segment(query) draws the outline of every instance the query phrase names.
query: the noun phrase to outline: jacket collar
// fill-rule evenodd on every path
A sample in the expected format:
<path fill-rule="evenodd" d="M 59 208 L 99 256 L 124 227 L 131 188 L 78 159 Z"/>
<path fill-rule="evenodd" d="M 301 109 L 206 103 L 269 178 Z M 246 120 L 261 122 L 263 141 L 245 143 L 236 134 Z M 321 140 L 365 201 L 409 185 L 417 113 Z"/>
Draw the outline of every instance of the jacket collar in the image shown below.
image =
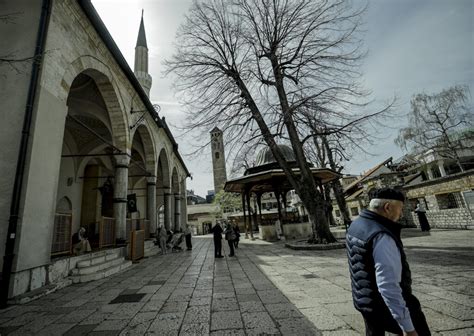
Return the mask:
<path fill-rule="evenodd" d="M 398 237 L 400 237 L 401 233 L 401 228 L 402 228 L 400 224 L 391 220 L 372 211 L 365 209 L 363 209 L 359 216 L 366 219 L 375 221 L 383 226 Z"/>

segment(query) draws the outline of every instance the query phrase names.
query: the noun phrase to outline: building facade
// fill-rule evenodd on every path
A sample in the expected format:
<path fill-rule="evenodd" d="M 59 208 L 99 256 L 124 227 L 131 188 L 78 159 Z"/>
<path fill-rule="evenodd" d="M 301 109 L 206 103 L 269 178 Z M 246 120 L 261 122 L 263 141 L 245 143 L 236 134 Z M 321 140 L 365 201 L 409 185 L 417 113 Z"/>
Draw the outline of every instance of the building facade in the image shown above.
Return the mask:
<path fill-rule="evenodd" d="M 45 286 L 55 277 L 51 265 L 54 242 L 58 235 L 58 227 L 72 234 L 82 226 L 86 227 L 90 237 L 98 234 L 105 217 L 113 224 L 115 241 L 125 243 L 127 234 L 127 219 L 138 218 L 149 220 L 151 233 L 159 223 L 178 230 L 186 219 L 186 179 L 189 173 L 178 151 L 178 146 L 164 120 L 158 114 L 148 98 L 152 78 L 147 71 L 148 61 L 143 18 L 140 27 L 136 50 L 135 75 L 130 68 L 89 0 L 37 1 L 20 0 L 6 3 L 5 12 L 20 13 L 14 24 L 5 24 L 0 54 L 4 55 L 13 50 L 18 50 L 18 58 L 35 54 L 35 62 L 17 63 L 20 70 L 1 64 L 0 102 L 4 120 L 0 127 L 1 152 L 0 241 L 4 263 L 2 275 L 10 280 L 2 285 L 11 297 Z"/>

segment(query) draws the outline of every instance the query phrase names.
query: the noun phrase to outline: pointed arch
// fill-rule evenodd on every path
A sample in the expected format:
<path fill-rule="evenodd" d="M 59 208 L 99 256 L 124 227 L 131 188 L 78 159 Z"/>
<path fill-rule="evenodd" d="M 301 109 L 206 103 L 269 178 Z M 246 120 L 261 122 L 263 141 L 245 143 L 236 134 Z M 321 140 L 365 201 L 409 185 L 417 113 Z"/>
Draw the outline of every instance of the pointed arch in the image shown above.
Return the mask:
<path fill-rule="evenodd" d="M 159 155 L 158 159 L 157 170 L 157 189 L 158 187 L 165 188 L 170 188 L 171 184 L 170 174 L 170 170 L 169 157 L 167 152 L 165 148 L 162 148 Z"/>
<path fill-rule="evenodd" d="M 132 147 L 133 145 L 133 141 L 138 134 L 140 138 L 143 147 L 144 155 L 144 161 L 147 172 L 156 177 L 157 171 L 157 158 L 155 144 L 151 134 L 152 134 L 147 125 L 143 124 L 136 128 L 136 129 L 132 134 Z"/>
<path fill-rule="evenodd" d="M 126 116 L 126 109 L 121 95 L 111 70 L 108 66 L 96 58 L 89 56 L 81 56 L 71 63 L 65 71 L 62 80 L 59 93 L 60 98 L 66 101 L 69 95 L 71 86 L 78 75 L 82 73 L 92 78 L 95 82 L 104 101 L 110 120 L 110 124 L 112 131 L 112 141 L 114 145 L 122 150 L 126 151 L 128 147 L 129 142 L 127 141 L 130 137 L 128 124 L 128 120 Z"/>
<path fill-rule="evenodd" d="M 173 167 L 171 182 L 171 189 L 173 194 L 178 195 L 180 192 L 180 185 L 179 181 L 178 174 L 176 167 Z"/>

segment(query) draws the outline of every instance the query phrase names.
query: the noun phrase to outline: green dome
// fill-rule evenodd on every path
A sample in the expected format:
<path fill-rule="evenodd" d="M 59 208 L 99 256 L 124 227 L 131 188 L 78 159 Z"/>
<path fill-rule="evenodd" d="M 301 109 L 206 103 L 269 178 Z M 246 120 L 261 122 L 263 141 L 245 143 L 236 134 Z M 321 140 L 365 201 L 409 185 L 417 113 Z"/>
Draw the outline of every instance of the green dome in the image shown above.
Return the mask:
<path fill-rule="evenodd" d="M 257 155 L 255 164 L 256 166 L 260 166 L 272 163 L 276 161 L 269 147 L 266 147 L 259 151 Z M 294 153 L 291 147 L 290 147 L 286 145 L 278 145 L 278 147 L 282 153 L 284 157 L 287 162 L 292 162 L 296 161 Z"/>

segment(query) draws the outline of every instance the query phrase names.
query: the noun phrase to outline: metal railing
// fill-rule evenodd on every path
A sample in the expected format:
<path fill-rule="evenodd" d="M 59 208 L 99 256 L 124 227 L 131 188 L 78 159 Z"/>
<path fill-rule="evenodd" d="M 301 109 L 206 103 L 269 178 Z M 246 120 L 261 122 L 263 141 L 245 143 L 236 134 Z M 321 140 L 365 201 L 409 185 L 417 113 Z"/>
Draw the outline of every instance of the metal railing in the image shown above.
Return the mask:
<path fill-rule="evenodd" d="M 145 218 L 140 218 L 138 219 L 127 219 L 126 222 L 126 241 L 130 243 L 131 233 L 132 231 L 141 230 L 143 230 L 145 239 L 149 238 L 150 236 L 150 220 L 144 219 Z"/>
<path fill-rule="evenodd" d="M 115 246 L 115 218 L 106 217 L 102 217 L 99 223 L 99 249 L 110 246 Z"/>
<path fill-rule="evenodd" d="M 55 216 L 54 228 L 52 242 L 51 251 L 51 255 L 53 256 L 65 254 L 70 254 L 72 251 L 72 214 L 66 214 L 56 213 Z"/>
<path fill-rule="evenodd" d="M 151 238 L 150 237 L 150 222 L 151 224 L 150 220 L 146 219 L 144 219 L 143 222 L 143 228 L 142 228 L 145 232 L 145 239 Z"/>
<path fill-rule="evenodd" d="M 138 260 L 144 257 L 144 251 L 145 231 L 143 230 L 133 230 L 130 234 L 131 241 L 130 242 L 130 258 L 133 262 L 134 261 Z"/>

